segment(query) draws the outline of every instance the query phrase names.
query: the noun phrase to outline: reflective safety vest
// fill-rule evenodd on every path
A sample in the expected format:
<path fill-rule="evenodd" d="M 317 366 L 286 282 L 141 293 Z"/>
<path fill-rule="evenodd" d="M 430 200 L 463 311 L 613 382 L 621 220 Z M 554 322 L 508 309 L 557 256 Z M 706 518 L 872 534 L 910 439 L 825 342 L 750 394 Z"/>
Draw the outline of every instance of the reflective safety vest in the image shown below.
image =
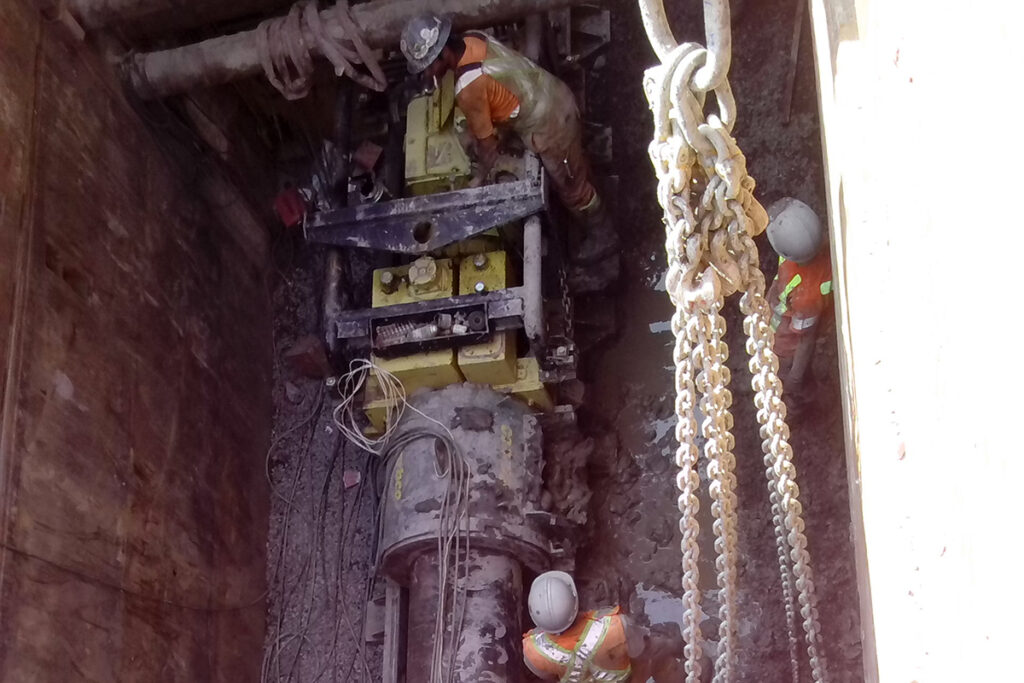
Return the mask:
<path fill-rule="evenodd" d="M 575 683 L 607 682 L 624 683 L 630 679 L 631 667 L 626 644 L 626 623 L 617 608 L 593 611 L 581 615 L 573 625 L 561 634 L 549 634 L 535 628 L 525 635 L 523 641 L 524 657 L 530 668 L 541 677 Z"/>
<path fill-rule="evenodd" d="M 799 333 L 814 326 L 824 306 L 824 299 L 832 292 L 831 267 L 828 252 L 825 251 L 809 263 L 800 265 L 779 256 L 779 272 L 769 291 L 769 302 L 772 306 L 771 327 L 778 331 L 784 320 L 788 319 L 790 329 L 794 332 Z"/>
<path fill-rule="evenodd" d="M 551 140 L 564 133 L 566 117 L 578 116 L 575 101 L 571 91 L 563 82 L 521 54 L 484 34 L 470 32 L 465 35 L 487 40 L 487 53 L 482 62 L 461 67 L 456 83 L 456 94 L 481 75 L 489 75 L 505 87 L 519 100 L 519 106 L 508 122 L 528 147 L 536 152 L 552 144 Z"/>

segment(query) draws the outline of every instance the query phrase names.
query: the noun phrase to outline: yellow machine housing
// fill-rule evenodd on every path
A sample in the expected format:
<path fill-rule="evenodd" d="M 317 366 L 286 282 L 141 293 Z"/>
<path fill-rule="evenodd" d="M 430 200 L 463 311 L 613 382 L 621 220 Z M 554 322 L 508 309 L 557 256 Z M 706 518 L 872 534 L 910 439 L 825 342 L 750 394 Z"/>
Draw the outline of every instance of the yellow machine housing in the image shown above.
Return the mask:
<path fill-rule="evenodd" d="M 371 307 L 376 308 L 419 301 L 432 300 L 453 296 L 455 289 L 455 277 L 452 259 L 434 259 L 426 256 L 411 264 L 389 268 L 376 269 L 373 273 L 373 283 L 371 297 Z M 391 286 L 385 286 L 383 281 L 387 273 L 393 278 Z M 434 269 L 434 274 L 429 273 L 429 266 L 432 262 Z"/>
<path fill-rule="evenodd" d="M 527 403 L 536 410 L 545 411 L 553 410 L 554 404 L 550 394 L 540 378 L 540 365 L 535 357 L 525 357 L 517 360 L 516 365 L 516 376 L 514 382 L 504 385 L 497 385 L 493 387 L 497 391 L 514 395 L 521 400 Z"/>
<path fill-rule="evenodd" d="M 490 341 L 460 348 L 421 352 L 393 358 L 371 357 L 374 363 L 395 375 L 409 393 L 422 389 L 435 389 L 465 381 L 491 385 L 495 390 L 515 396 L 537 410 L 546 411 L 554 408 L 551 396 L 540 378 L 539 364 L 534 357 L 517 357 L 517 334 L 514 330 L 493 334 Z M 467 247 L 469 253 L 451 258 L 422 257 L 410 265 L 375 270 L 373 274 L 372 305 L 376 307 L 443 298 L 454 295 L 475 293 L 479 283 L 483 291 L 494 291 L 513 286 L 515 277 L 507 252 L 499 250 L 477 251 Z M 384 432 L 389 402 L 382 394 L 379 386 L 371 378 L 366 388 L 363 407 L 374 432 Z M 467 246 L 474 240 L 466 240 L 463 246 Z M 449 249 L 447 253 L 459 253 Z"/>
<path fill-rule="evenodd" d="M 492 335 L 491 341 L 461 348 L 458 352 L 457 361 L 466 381 L 492 385 L 513 383 L 516 377 L 516 331 L 508 331 Z M 461 259 L 459 269 L 459 294 L 470 294 L 476 292 L 479 285 L 483 291 L 494 291 L 511 287 L 510 267 L 505 251 L 490 251 L 468 256 Z"/>
<path fill-rule="evenodd" d="M 407 127 L 405 139 L 405 177 L 409 192 L 414 195 L 422 195 L 464 188 L 471 174 L 471 163 L 453 124 L 456 114 L 454 73 L 450 72 L 440 82 L 438 87 L 432 94 L 414 98 L 407 107 Z"/>
<path fill-rule="evenodd" d="M 535 409 L 545 411 L 554 408 L 551 396 L 541 380 L 539 362 L 533 357 L 518 357 L 517 331 L 494 333 L 489 341 L 460 348 L 422 352 L 386 359 L 373 354 L 372 361 L 397 377 L 408 394 L 421 389 L 435 389 L 465 381 L 489 385 L 499 391 L 515 396 Z M 419 301 L 505 289 L 514 285 L 517 276 L 512 267 L 499 230 L 493 229 L 446 247 L 435 258 L 423 257 L 406 266 L 379 269 L 373 272 L 372 306 L 376 308 Z M 407 107 L 408 125 L 405 138 L 406 167 L 405 171 L 408 193 L 415 195 L 433 194 L 465 187 L 471 174 L 471 165 L 457 131 L 465 128 L 464 117 L 455 106 L 454 74 L 448 73 L 434 93 L 413 99 Z M 370 380 L 366 388 L 363 407 L 373 430 L 379 433 L 385 430 L 389 404 L 376 383 Z M 525 166 L 522 158 L 502 155 L 495 167 L 495 174 L 508 173 L 520 177 Z"/>
<path fill-rule="evenodd" d="M 409 265 L 375 270 L 373 274 L 372 303 L 373 308 L 418 301 L 439 299 L 453 296 L 455 289 L 455 278 L 451 259 L 424 257 Z M 371 355 L 372 362 L 395 375 L 409 393 L 424 388 L 441 388 L 464 380 L 458 367 L 453 349 L 442 349 L 393 358 L 387 358 Z M 385 272 L 393 278 L 391 286 L 384 286 Z"/>

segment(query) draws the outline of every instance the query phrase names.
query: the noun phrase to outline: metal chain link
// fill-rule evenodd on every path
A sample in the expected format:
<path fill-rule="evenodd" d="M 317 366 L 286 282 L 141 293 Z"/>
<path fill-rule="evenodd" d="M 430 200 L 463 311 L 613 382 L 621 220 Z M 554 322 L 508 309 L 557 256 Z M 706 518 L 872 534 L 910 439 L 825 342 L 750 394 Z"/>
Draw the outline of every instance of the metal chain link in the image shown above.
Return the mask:
<path fill-rule="evenodd" d="M 720 590 L 720 647 L 715 663 L 715 681 L 731 681 L 736 650 L 736 508 L 731 403 L 724 320 L 720 315 L 726 297 L 741 290 L 753 385 L 771 499 L 794 682 L 798 681 L 798 668 L 794 584 L 805 630 L 812 675 L 816 682 L 825 682 L 826 674 L 812 575 L 785 414 L 764 293 L 764 278 L 752 237 L 764 231 L 769 217 L 753 195 L 754 181 L 746 172 L 746 160 L 730 133 L 735 117 L 735 103 L 727 78 L 731 47 L 728 0 L 705 0 L 705 26 L 709 50 L 693 43 L 678 44 L 674 39 L 661 0 L 639 0 L 648 36 L 662 63 L 646 72 L 644 86 L 654 117 L 655 134 L 649 152 L 658 177 L 658 198 L 665 212 L 668 293 L 676 308 L 672 326 L 676 339 L 674 358 L 676 367 L 679 510 L 681 514 L 685 656 L 688 683 L 701 680 L 700 592 L 698 585 L 698 493 L 694 367 L 702 368 L 695 384 L 701 389 L 705 448 L 715 539 L 717 579 Z M 707 92 L 714 92 L 719 115 L 704 116 Z"/>
<path fill-rule="evenodd" d="M 732 402 L 732 396 L 727 387 L 731 374 L 725 363 L 728 356 L 728 348 L 724 341 L 725 321 L 719 314 L 716 301 L 706 316 L 694 317 L 701 322 L 696 327 L 699 337 L 698 355 L 704 368 L 696 380 L 702 395 L 700 407 L 705 417 L 702 426 L 702 432 L 705 438 L 705 451 L 715 539 L 717 582 L 719 589 L 719 652 L 715 667 L 714 683 L 731 680 L 737 647 L 735 622 L 736 612 L 736 571 L 737 551 L 735 477 L 733 473 L 735 462 L 733 454 L 734 438 L 731 433 L 733 419 L 728 410 Z"/>
<path fill-rule="evenodd" d="M 799 491 L 789 438 L 789 429 L 785 422 L 786 408 L 782 398 L 783 385 L 777 374 L 779 363 L 773 348 L 774 333 L 770 325 L 770 309 L 764 297 L 764 280 L 763 276 L 751 280 L 745 293 L 741 298 L 740 307 L 745 316 L 744 328 L 748 335 L 747 349 L 750 356 L 749 368 L 753 377 L 752 384 L 756 392 L 755 401 L 770 491 L 783 523 L 800 607 L 812 677 L 818 683 L 827 681 L 827 664 L 821 641 L 821 632 L 812 571 L 802 516 L 802 506 L 798 499 Z M 751 239 L 750 248 L 756 249 Z"/>
<path fill-rule="evenodd" d="M 700 321 L 697 317 L 687 315 L 678 304 L 671 322 L 676 341 L 674 349 L 677 424 L 675 434 L 679 445 L 676 452 L 676 464 L 679 469 L 676 482 L 679 490 L 678 507 L 681 516 L 679 525 L 681 534 L 683 605 L 684 666 L 688 681 L 699 681 L 701 677 L 702 646 L 699 625 L 703 619 L 699 586 L 699 548 L 698 544 L 699 530 L 697 515 L 700 505 L 698 496 L 700 481 L 697 471 L 698 451 L 696 444 L 697 425 L 694 415 L 695 401 L 694 372 L 694 346 L 691 340 L 697 338 L 697 331 Z"/>
<path fill-rule="evenodd" d="M 559 269 L 559 273 L 561 294 L 561 300 L 565 321 L 565 326 L 564 333 L 568 340 L 574 341 L 574 334 L 573 303 L 568 284 L 566 268 L 564 266 Z"/>

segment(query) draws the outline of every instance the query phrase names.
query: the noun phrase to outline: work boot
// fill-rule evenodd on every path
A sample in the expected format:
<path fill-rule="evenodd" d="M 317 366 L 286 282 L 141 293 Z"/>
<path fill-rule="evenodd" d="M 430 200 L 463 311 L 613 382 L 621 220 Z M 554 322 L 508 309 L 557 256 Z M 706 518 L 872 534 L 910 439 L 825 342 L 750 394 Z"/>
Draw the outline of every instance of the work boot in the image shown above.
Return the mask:
<path fill-rule="evenodd" d="M 583 236 L 576 246 L 572 258 L 574 262 L 585 265 L 597 263 L 617 251 L 619 245 L 617 233 L 609 215 L 600 198 L 595 195 L 594 199 L 585 207 L 576 214 L 583 229 Z"/>

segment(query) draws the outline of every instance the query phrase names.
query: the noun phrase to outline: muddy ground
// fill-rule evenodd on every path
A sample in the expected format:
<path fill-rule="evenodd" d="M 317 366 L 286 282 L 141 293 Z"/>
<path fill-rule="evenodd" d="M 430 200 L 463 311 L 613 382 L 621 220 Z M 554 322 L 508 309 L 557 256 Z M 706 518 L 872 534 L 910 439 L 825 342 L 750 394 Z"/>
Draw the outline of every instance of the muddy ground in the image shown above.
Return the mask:
<path fill-rule="evenodd" d="M 624 244 L 623 275 L 613 300 L 618 322 L 615 337 L 587 355 L 583 372 L 589 390 L 579 418 L 583 429 L 598 441 L 590 467 L 591 503 L 586 539 L 577 571 L 584 608 L 617 603 L 651 631 L 659 653 L 657 681 L 679 681 L 680 560 L 675 487 L 670 305 L 664 290 L 663 230 L 647 148 L 652 123 L 641 88 L 643 70 L 654 63 L 634 1 L 614 1 L 613 40 L 603 71 L 590 88 L 598 118 L 613 127 L 615 169 L 620 188 L 616 207 Z M 363 644 L 365 598 L 373 589 L 369 559 L 373 496 L 366 454 L 339 443 L 321 382 L 301 378 L 280 361 L 285 351 L 303 335 L 318 333 L 323 253 L 282 238 L 276 248 L 278 275 L 272 297 L 278 313 L 275 332 L 277 366 L 275 444 L 268 458 L 276 495 L 271 523 L 269 581 L 271 586 L 266 681 L 360 681 L 378 678 L 380 646 Z M 782 102 L 798 0 L 746 1 L 734 23 L 734 54 L 731 79 L 739 107 L 737 136 L 764 204 L 786 195 L 798 197 L 824 213 L 824 186 L 809 27 L 804 23 L 790 123 L 783 123 Z M 831 330 L 820 339 L 814 369 L 817 380 L 815 409 L 793 428 L 793 441 L 819 593 L 826 645 L 833 681 L 861 681 L 859 624 L 851 542 L 835 337 Z M 739 316 L 728 315 L 733 385 L 740 529 L 740 681 L 783 681 L 789 674 L 785 619 L 779 592 L 773 532 Z M 668 2 L 678 39 L 703 40 L 700 1 Z M 714 588 L 711 544 L 702 546 L 702 586 Z M 597 319 L 606 301 L 579 301 L 579 326 L 586 328 L 588 313 Z M 764 242 L 761 261 L 769 277 L 774 274 L 774 258 Z M 702 628 L 712 639 L 717 631 L 714 606 Z"/>

